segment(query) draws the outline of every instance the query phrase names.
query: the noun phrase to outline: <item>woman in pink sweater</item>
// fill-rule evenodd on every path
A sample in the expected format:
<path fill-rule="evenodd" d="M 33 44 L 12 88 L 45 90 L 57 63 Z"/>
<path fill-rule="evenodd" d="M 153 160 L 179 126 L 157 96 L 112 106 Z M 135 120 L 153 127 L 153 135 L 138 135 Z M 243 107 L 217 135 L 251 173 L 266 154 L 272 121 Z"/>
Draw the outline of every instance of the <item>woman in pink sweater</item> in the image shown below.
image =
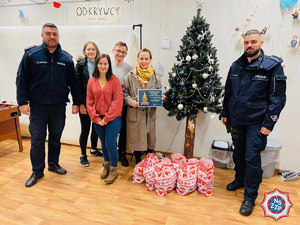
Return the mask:
<path fill-rule="evenodd" d="M 117 77 L 112 74 L 111 61 L 109 55 L 105 54 L 102 54 L 96 58 L 95 65 L 93 73 L 93 77 L 89 79 L 87 90 L 87 96 L 86 103 L 88 112 L 95 127 L 97 134 L 101 141 L 104 158 L 104 167 L 103 172 L 100 177 L 106 181 L 104 182 L 111 184 L 117 179 L 118 175 L 117 171 L 118 161 L 118 153 L 116 145 L 117 139 L 121 126 L 121 115 L 123 103 L 123 95 L 121 83 Z"/>

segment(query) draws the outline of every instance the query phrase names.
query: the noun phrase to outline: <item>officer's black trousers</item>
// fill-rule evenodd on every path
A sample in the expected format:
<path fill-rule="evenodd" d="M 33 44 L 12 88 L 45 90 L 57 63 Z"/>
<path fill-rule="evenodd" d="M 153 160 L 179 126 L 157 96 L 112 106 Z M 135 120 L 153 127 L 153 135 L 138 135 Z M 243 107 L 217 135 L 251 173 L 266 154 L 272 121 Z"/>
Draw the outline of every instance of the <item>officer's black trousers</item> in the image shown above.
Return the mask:
<path fill-rule="evenodd" d="M 262 174 L 263 172 L 261 166 L 261 152 L 265 149 L 267 141 L 267 135 L 261 134 L 261 124 L 256 124 L 252 125 L 238 125 L 233 127 L 232 138 L 234 146 L 233 158 L 235 165 L 235 180 L 242 182 L 245 186 L 244 199 L 250 201 L 254 203 L 256 198 L 257 198 L 259 186 L 262 181 Z"/>
<path fill-rule="evenodd" d="M 42 104 L 30 103 L 30 122 L 29 129 L 31 136 L 31 146 L 30 155 L 32 166 L 33 172 L 42 173 L 45 167 L 45 143 L 48 129 L 48 165 L 58 164 L 61 147 L 60 141 L 65 124 L 65 119 L 66 103 L 58 104 Z"/>

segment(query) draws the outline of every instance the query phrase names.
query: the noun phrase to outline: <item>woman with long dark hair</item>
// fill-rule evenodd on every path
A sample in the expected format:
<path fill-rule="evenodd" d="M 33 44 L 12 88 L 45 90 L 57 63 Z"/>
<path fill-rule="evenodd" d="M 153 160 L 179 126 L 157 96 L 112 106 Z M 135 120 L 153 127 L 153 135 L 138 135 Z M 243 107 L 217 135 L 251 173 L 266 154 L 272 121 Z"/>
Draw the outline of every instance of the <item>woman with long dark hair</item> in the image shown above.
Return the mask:
<path fill-rule="evenodd" d="M 118 163 L 118 153 L 116 144 L 121 125 L 121 118 L 123 102 L 123 95 L 121 83 L 117 77 L 112 74 L 111 60 L 108 54 L 101 54 L 95 61 L 95 65 L 92 78 L 88 81 L 87 96 L 86 104 L 88 112 L 94 124 L 97 134 L 101 141 L 104 158 L 104 167 L 103 172 L 100 177 L 105 180 L 106 183 L 111 184 L 117 179 L 118 175 L 117 169 Z"/>

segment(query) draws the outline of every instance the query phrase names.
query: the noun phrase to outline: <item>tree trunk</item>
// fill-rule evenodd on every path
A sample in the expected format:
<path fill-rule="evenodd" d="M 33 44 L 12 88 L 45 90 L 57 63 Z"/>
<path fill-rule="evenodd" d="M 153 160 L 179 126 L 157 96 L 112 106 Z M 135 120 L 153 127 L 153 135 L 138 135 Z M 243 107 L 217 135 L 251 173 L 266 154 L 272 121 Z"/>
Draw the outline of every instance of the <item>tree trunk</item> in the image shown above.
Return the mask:
<path fill-rule="evenodd" d="M 196 118 L 192 118 L 188 117 L 186 121 L 186 126 L 185 139 L 184 152 L 184 156 L 188 159 L 193 157 L 194 142 L 195 138 L 195 134 Z"/>

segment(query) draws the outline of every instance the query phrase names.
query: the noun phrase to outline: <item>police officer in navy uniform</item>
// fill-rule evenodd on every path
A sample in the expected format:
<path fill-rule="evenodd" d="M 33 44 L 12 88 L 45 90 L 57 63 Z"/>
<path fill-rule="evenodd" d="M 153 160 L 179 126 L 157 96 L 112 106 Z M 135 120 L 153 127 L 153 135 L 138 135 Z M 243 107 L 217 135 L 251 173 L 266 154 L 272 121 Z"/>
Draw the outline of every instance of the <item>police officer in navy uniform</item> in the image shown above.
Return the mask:
<path fill-rule="evenodd" d="M 232 64 L 229 71 L 225 87 L 225 94 L 223 104 L 223 110 L 221 120 L 224 125 L 231 124 L 231 134 L 234 147 L 233 158 L 235 165 L 235 180 L 227 185 L 227 190 L 234 191 L 240 188 L 244 187 L 244 200 L 239 211 L 243 215 L 248 216 L 252 213 L 258 193 L 259 186 L 262 181 L 262 177 L 261 158 L 260 153 L 265 149 L 267 141 L 267 137 L 273 129 L 286 102 L 286 78 L 281 64 L 283 60 L 275 56 L 266 56 L 261 48 L 263 44 L 259 30 L 250 30 L 245 33 L 244 42 L 244 54 Z"/>
<path fill-rule="evenodd" d="M 45 144 L 48 128 L 48 170 L 60 174 L 65 174 L 68 172 L 59 165 L 59 158 L 61 146 L 60 140 L 65 124 L 65 120 L 66 102 L 68 102 L 69 88 L 73 98 L 72 114 L 77 114 L 81 103 L 75 75 L 74 65 L 71 55 L 61 49 L 59 42 L 59 34 L 56 25 L 48 23 L 43 26 L 41 35 L 43 40 L 42 45 L 30 47 L 26 49 L 18 69 L 16 85 L 17 85 L 17 99 L 20 110 L 22 114 L 29 115 L 30 120 L 29 129 L 31 136 L 31 146 L 30 155 L 33 173 L 24 186 L 30 187 L 36 184 L 38 180 L 44 176 L 45 160 Z"/>

